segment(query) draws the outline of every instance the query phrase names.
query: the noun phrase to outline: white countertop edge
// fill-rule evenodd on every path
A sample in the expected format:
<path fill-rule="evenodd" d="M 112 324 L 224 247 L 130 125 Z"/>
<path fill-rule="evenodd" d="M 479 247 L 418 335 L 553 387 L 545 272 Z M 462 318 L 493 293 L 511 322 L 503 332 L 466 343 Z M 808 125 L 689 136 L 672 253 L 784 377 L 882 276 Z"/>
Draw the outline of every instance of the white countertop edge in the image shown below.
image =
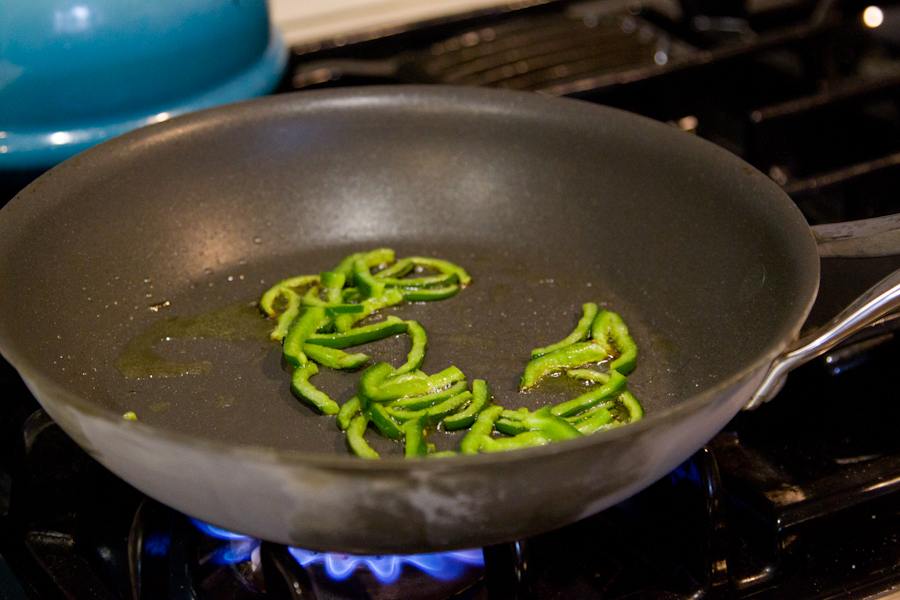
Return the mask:
<path fill-rule="evenodd" d="M 387 28 L 495 7 L 522 3 L 509 1 L 487 0 L 332 0 L 326 2 L 307 0 L 268 0 L 271 21 L 282 30 L 285 42 L 289 45 L 320 41 L 382 28 Z"/>

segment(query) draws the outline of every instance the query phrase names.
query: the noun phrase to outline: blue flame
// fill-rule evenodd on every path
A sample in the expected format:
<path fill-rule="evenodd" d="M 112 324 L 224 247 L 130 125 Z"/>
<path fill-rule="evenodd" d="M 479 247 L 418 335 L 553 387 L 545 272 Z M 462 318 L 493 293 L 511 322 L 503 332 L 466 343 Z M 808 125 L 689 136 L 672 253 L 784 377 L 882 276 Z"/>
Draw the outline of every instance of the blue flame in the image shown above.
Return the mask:
<path fill-rule="evenodd" d="M 393 584 L 399 577 L 404 564 L 409 564 L 440 580 L 451 580 L 461 576 L 468 566 L 484 566 L 483 554 L 480 549 L 428 554 L 381 556 L 361 556 L 332 553 L 321 553 L 290 547 L 288 552 L 304 567 L 316 563 L 322 563 L 328 575 L 335 580 L 343 580 L 350 576 L 357 567 L 366 566 L 382 584 Z"/>
<path fill-rule="evenodd" d="M 484 566 L 483 552 L 479 549 L 441 553 L 383 556 L 362 556 L 334 553 L 321 553 L 290 547 L 288 551 L 302 567 L 317 563 L 323 564 L 326 572 L 332 579 L 339 581 L 346 579 L 360 566 L 366 567 L 382 584 L 392 584 L 399 578 L 404 564 L 410 564 L 423 572 L 443 581 L 449 581 L 461 576 L 469 566 Z M 229 542 L 211 554 L 210 559 L 216 564 L 235 564 L 250 559 L 252 554 L 261 544 L 259 540 L 219 528 L 194 519 L 190 519 L 196 528 L 210 537 Z"/>

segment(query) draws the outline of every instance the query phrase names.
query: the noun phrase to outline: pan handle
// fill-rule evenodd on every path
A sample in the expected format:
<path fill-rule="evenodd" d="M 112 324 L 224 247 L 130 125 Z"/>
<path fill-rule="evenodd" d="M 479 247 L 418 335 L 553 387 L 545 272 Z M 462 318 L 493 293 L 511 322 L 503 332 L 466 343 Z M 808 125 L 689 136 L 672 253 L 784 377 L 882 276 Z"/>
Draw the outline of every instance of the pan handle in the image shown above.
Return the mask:
<path fill-rule="evenodd" d="M 900 254 L 900 213 L 876 218 L 812 226 L 813 235 L 817 243 L 818 253 L 821 258 L 843 257 L 852 258 L 890 256 Z"/>
<path fill-rule="evenodd" d="M 751 410 L 775 396 L 783 385 L 788 373 L 795 368 L 826 352 L 855 333 L 866 327 L 877 324 L 880 319 L 900 306 L 900 269 L 885 278 L 871 288 L 829 322 L 811 334 L 796 341 L 781 355 L 774 360 L 762 382 L 744 409 Z"/>

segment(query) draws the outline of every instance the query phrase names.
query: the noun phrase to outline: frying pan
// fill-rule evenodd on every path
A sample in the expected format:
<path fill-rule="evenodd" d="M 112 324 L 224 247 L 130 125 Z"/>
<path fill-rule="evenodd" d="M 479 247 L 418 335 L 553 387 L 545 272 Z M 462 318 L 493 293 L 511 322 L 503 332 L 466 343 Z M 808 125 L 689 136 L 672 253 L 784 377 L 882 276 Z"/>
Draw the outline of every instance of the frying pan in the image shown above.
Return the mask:
<path fill-rule="evenodd" d="M 76 156 L 33 182 L 0 212 L 0 349 L 61 428 L 101 463 L 145 493 L 191 516 L 252 536 L 313 549 L 371 553 L 432 551 L 480 546 L 521 538 L 577 521 L 626 498 L 670 471 L 703 444 L 752 399 L 773 363 L 785 363 L 817 292 L 819 269 L 816 241 L 803 217 L 781 189 L 747 164 L 703 140 L 638 116 L 586 103 L 512 92 L 425 86 L 304 92 L 215 108 L 129 133 Z M 451 300 L 398 307 L 395 313 L 419 320 L 429 332 L 426 373 L 457 365 L 471 378 L 486 378 L 498 404 L 533 408 L 570 398 L 579 391 L 556 379 L 537 392 L 519 395 L 515 387 L 530 351 L 568 335 L 584 302 L 599 302 L 625 317 L 640 347 L 639 363 L 628 382 L 648 416 L 633 425 L 578 439 L 504 454 L 404 460 L 396 447 L 368 434 L 385 459 L 371 462 L 350 456 L 332 418 L 320 416 L 291 396 L 278 345 L 265 339 L 266 323 L 251 303 L 280 278 L 330 269 L 349 252 L 380 247 L 449 259 L 469 269 L 475 282 Z M 181 376 L 125 377 L 119 367 L 143 363 L 122 359 L 141 339 L 165 365 L 188 365 Z M 321 373 L 314 382 L 341 403 L 353 395 L 359 374 Z M 377 360 L 402 360 L 407 344 L 401 337 L 370 348 Z M 438 431 L 429 437 L 440 450 L 459 440 Z M 859 319 L 843 319 L 838 331 L 859 328 Z M 138 422 L 121 418 L 134 410 Z"/>

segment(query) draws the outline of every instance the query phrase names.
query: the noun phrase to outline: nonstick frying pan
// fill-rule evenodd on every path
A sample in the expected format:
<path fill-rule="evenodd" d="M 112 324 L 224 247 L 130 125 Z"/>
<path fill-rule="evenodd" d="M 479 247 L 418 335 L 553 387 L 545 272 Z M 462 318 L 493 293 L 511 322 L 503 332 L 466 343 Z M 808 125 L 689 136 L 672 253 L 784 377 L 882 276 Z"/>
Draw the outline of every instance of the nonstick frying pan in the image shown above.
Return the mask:
<path fill-rule="evenodd" d="M 250 101 L 188 115 L 107 141 L 46 173 L 0 210 L 0 348 L 53 418 L 91 455 L 141 491 L 191 516 L 256 537 L 321 550 L 379 553 L 432 551 L 480 546 L 521 538 L 577 521 L 624 499 L 667 473 L 706 442 L 749 401 L 772 365 L 794 342 L 817 293 L 819 270 L 816 242 L 800 212 L 777 186 L 741 160 L 700 139 L 638 116 L 581 102 L 520 93 L 436 87 L 371 88 L 301 93 Z M 469 269 L 475 282 L 451 300 L 396 308 L 397 314 L 419 320 L 431 334 L 424 370 L 433 373 L 454 363 L 472 378 L 486 378 L 499 404 L 533 408 L 572 397 L 576 390 L 555 379 L 541 392 L 518 394 L 516 384 L 530 350 L 566 337 L 585 302 L 595 301 L 623 315 L 642 352 L 628 384 L 647 410 L 645 419 L 633 425 L 571 441 L 502 454 L 409 460 L 370 434 L 385 460 L 369 461 L 350 456 L 332 418 L 320 416 L 291 396 L 278 345 L 265 339 L 265 322 L 251 303 L 276 280 L 330 269 L 347 253 L 378 247 L 450 259 Z M 127 352 L 152 348 L 164 365 L 182 364 L 181 376 L 125 378 L 119 367 L 153 361 Z M 353 394 L 358 375 L 322 374 L 314 381 L 341 403 Z M 403 338 L 382 342 L 371 350 L 381 361 L 403 357 Z M 437 432 L 430 437 L 439 448 L 452 446 L 459 438 Z M 121 418 L 134 410 L 138 422 Z"/>

